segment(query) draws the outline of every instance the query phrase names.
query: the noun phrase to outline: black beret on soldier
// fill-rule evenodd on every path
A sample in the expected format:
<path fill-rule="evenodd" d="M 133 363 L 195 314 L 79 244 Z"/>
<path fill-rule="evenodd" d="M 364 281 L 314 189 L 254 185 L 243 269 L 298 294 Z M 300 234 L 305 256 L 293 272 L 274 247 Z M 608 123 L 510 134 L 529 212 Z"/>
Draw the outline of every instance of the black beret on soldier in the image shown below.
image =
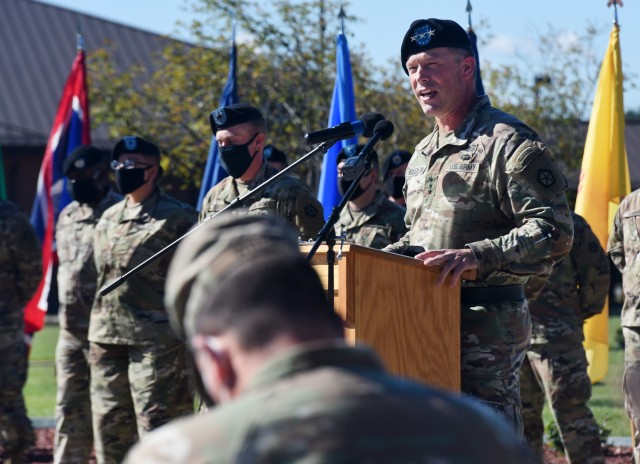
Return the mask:
<path fill-rule="evenodd" d="M 80 145 L 73 150 L 65 159 L 63 163 L 63 173 L 66 177 L 72 170 L 81 170 L 104 162 L 104 157 L 101 151 L 96 147 L 89 145 Z"/>
<path fill-rule="evenodd" d="M 160 158 L 160 149 L 154 144 L 136 136 L 125 136 L 118 142 L 117 142 L 112 151 L 112 159 L 117 160 L 121 154 L 137 154 L 157 157 Z"/>
<path fill-rule="evenodd" d="M 411 158 L 412 154 L 410 152 L 403 150 L 397 150 L 388 155 L 388 156 L 383 163 L 382 171 L 381 174 L 385 180 L 388 176 L 390 171 L 406 163 L 408 163 Z"/>
<path fill-rule="evenodd" d="M 350 157 L 359 155 L 364 148 L 364 144 L 359 144 L 355 145 L 348 145 L 342 148 L 338 154 L 336 160 L 336 165 L 343 161 Z M 378 155 L 376 151 L 372 148 L 369 158 L 376 170 L 379 168 L 379 164 Z"/>
<path fill-rule="evenodd" d="M 285 153 L 273 145 L 269 144 L 269 145 L 265 146 L 263 153 L 264 157 L 267 161 L 279 162 L 284 164 L 288 164 L 287 157 Z"/>
<path fill-rule="evenodd" d="M 471 45 L 466 31 L 458 24 L 451 20 L 446 20 L 431 18 L 417 20 L 412 23 L 404 37 L 401 48 L 401 60 L 404 71 L 408 76 L 408 71 L 406 64 L 409 57 L 415 54 L 423 52 L 431 49 L 443 47 L 464 49 L 472 53 Z"/>
<path fill-rule="evenodd" d="M 215 136 L 218 130 L 224 129 L 248 122 L 259 120 L 264 122 L 264 118 L 260 111 L 255 107 L 251 105 L 243 103 L 237 103 L 216 109 L 210 114 L 209 118 L 212 132 Z"/>

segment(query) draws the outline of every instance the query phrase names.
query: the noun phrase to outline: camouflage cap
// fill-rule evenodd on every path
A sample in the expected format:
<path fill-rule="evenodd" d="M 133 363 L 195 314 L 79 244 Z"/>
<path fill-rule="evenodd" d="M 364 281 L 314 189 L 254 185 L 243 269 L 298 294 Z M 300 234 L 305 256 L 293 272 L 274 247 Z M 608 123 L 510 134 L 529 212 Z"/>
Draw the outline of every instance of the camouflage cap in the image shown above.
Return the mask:
<path fill-rule="evenodd" d="M 73 150 L 65 159 L 63 163 L 63 173 L 66 177 L 72 170 L 81 170 L 98 164 L 104 161 L 104 157 L 101 151 L 96 147 L 89 145 L 80 145 Z"/>
<path fill-rule="evenodd" d="M 175 252 L 167 275 L 165 293 L 165 303 L 172 328 L 180 338 L 184 339 L 195 332 L 195 320 L 199 310 L 208 299 L 208 295 L 216 288 L 221 277 L 230 270 L 249 265 L 260 256 L 289 253 L 300 254 L 296 231 L 273 214 L 257 215 L 236 212 L 220 214 L 200 226 L 186 237 Z"/>
<path fill-rule="evenodd" d="M 160 158 L 160 150 L 158 146 L 138 136 L 126 136 L 117 142 L 112 151 L 112 159 L 116 160 L 124 153 L 145 155 Z"/>
<path fill-rule="evenodd" d="M 251 105 L 243 103 L 237 103 L 216 109 L 211 113 L 209 118 L 211 129 L 214 135 L 216 134 L 218 130 L 224 129 L 252 121 L 264 121 L 264 118 L 261 112 L 255 107 Z"/>
<path fill-rule="evenodd" d="M 443 47 L 464 49 L 472 53 L 472 49 L 468 35 L 462 27 L 454 21 L 431 18 L 414 21 L 410 26 L 404 37 L 401 47 L 401 61 L 404 71 L 408 76 L 408 71 L 406 64 L 409 57 L 415 54 L 423 52 L 431 49 Z"/>

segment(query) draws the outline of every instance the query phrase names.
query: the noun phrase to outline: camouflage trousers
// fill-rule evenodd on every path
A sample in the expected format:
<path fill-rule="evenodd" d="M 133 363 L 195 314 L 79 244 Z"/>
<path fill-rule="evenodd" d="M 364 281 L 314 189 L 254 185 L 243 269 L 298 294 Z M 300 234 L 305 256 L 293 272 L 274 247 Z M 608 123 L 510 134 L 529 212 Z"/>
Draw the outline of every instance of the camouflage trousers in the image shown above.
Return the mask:
<path fill-rule="evenodd" d="M 87 339 L 87 329 L 68 330 L 61 328 L 56 348 L 56 361 L 57 391 L 55 417 L 56 425 L 54 443 L 54 464 L 63 463 L 84 464 L 88 462 L 93 446 L 90 392 L 89 343 Z"/>
<path fill-rule="evenodd" d="M 91 383 L 91 394 L 93 425 L 97 464 L 116 464 L 121 463 L 130 447 L 146 434 L 177 417 L 193 413 L 193 399 L 189 389 L 185 361 L 185 344 L 155 345 L 151 346 L 129 345 L 118 345 L 90 343 Z"/>
<path fill-rule="evenodd" d="M 624 366 L 623 385 L 625 409 L 633 424 L 634 428 L 634 460 L 635 464 L 640 464 L 640 327 L 623 327 L 623 333 L 625 345 L 624 354 Z"/>
<path fill-rule="evenodd" d="M 22 462 L 22 457 L 35 441 L 35 437 L 30 420 L 27 416 L 22 390 L 26 381 L 27 363 L 26 345 L 21 338 L 17 342 L 11 343 L 0 348 L 0 442 L 4 449 L 5 458 L 7 462 Z"/>
<path fill-rule="evenodd" d="M 513 427 L 518 436 L 522 436 L 523 431 L 520 410 L 520 396 L 519 373 L 531 336 L 531 321 L 526 300 L 488 302 L 481 306 L 463 305 L 461 313 L 461 385 L 463 392 L 471 395 L 499 412 Z"/>
<path fill-rule="evenodd" d="M 522 366 L 521 380 L 522 413 L 525 437 L 531 448 L 540 458 L 542 457 L 544 428 L 542 413 L 546 396 L 548 401 L 564 446 L 566 459 L 571 464 L 583 463 L 594 464 L 604 464 L 604 457 L 601 446 L 598 425 L 587 403 L 591 396 L 591 382 L 587 373 L 587 361 L 584 349 L 580 344 L 559 352 L 556 346 L 552 353 L 548 345 L 533 345 L 527 353 L 527 358 Z"/>

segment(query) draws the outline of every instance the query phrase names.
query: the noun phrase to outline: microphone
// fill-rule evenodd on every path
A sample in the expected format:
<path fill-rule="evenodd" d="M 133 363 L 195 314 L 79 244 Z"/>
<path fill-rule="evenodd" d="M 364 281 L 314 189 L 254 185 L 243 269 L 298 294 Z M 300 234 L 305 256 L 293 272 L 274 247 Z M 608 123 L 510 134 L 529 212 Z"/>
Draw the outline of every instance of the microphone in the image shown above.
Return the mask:
<path fill-rule="evenodd" d="M 351 122 L 345 122 L 330 128 L 308 133 L 304 137 L 307 144 L 312 145 L 328 141 L 334 141 L 348 139 L 362 134 L 365 137 L 371 137 L 374 131 L 376 124 L 384 120 L 384 116 L 379 113 L 369 112 L 362 115 L 359 120 Z"/>
<path fill-rule="evenodd" d="M 369 162 L 368 157 L 376 143 L 380 140 L 385 140 L 391 136 L 394 130 L 394 125 L 389 121 L 383 119 L 375 124 L 372 136 L 360 153 L 356 156 L 348 157 L 342 167 L 342 177 L 346 180 L 354 180 L 363 171 Z"/>

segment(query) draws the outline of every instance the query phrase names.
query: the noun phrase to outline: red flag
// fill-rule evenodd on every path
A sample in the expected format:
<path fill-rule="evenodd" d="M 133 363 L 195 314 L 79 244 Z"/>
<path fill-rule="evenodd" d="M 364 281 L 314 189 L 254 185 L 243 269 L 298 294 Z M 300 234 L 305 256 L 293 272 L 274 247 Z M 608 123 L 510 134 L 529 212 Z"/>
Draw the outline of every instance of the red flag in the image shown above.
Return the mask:
<path fill-rule="evenodd" d="M 86 83 L 85 51 L 79 49 L 66 82 L 47 144 L 40 170 L 37 186 L 37 190 L 31 214 L 31 221 L 42 243 L 42 263 L 43 275 L 37 291 L 25 308 L 25 333 L 32 333 L 42 328 L 48 308 L 48 302 L 54 267 L 58 263 L 54 240 L 54 228 L 59 213 L 71 200 L 66 188 L 66 179 L 62 171 L 63 160 L 78 145 L 91 143 L 90 136 L 89 106 Z"/>

